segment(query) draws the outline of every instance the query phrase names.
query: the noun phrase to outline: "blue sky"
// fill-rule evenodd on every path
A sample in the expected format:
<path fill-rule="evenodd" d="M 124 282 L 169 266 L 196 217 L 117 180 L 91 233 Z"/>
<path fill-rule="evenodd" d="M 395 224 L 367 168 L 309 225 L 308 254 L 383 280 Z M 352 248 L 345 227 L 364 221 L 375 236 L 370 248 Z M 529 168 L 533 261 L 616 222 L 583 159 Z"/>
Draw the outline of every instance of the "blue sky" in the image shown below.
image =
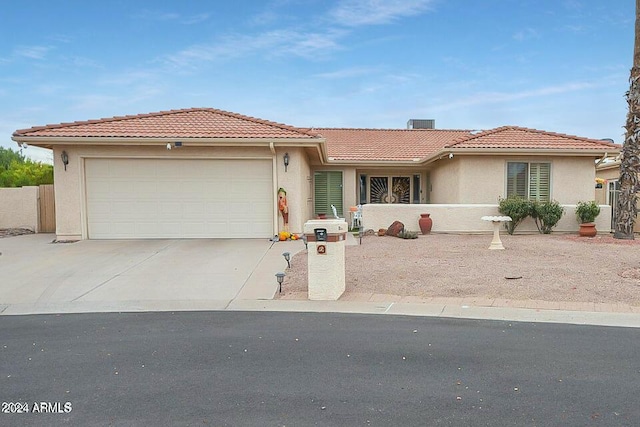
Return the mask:
<path fill-rule="evenodd" d="M 632 61 L 634 29 L 634 0 L 309 0 L 219 1 L 113 0 L 102 2 L 66 0 L 25 0 L 3 2 L 0 23 L 0 145 L 17 149 L 10 136 L 17 129 L 46 124 L 193 107 L 212 107 L 298 126 L 404 128 L 408 119 L 434 118 L 439 129 L 486 129 L 504 125 L 515 125 L 622 142 L 627 108 L 624 97 Z M 37 159 L 48 157 L 30 146 L 25 153 Z"/>

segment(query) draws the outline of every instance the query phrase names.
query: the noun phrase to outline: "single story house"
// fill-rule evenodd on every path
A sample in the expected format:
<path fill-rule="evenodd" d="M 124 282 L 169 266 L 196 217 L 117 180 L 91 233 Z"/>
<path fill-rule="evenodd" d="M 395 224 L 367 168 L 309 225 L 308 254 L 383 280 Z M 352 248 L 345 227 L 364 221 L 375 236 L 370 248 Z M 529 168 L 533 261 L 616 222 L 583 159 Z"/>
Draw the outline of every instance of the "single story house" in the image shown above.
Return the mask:
<path fill-rule="evenodd" d="M 514 194 L 541 200 L 553 199 L 570 206 L 581 200 L 594 200 L 595 161 L 619 154 L 620 146 L 609 142 L 512 126 L 483 131 L 435 129 L 432 121 L 410 120 L 408 129 L 373 129 L 299 128 L 211 108 L 194 108 L 34 127 L 16 131 L 12 137 L 15 142 L 53 149 L 56 193 L 56 232 L 58 240 L 150 238 L 269 238 L 284 227 L 276 194 L 281 187 L 286 191 L 289 231 L 302 232 L 304 222 L 320 213 L 330 214 L 333 204 L 340 215 L 349 216 L 349 207 L 364 204 L 364 228 L 375 228 L 391 219 L 430 208 L 434 209 L 434 231 L 490 231 L 477 218 L 496 213 L 498 198 Z M 480 224 L 465 225 L 462 210 Z M 577 229 L 575 219 L 564 227 Z"/>

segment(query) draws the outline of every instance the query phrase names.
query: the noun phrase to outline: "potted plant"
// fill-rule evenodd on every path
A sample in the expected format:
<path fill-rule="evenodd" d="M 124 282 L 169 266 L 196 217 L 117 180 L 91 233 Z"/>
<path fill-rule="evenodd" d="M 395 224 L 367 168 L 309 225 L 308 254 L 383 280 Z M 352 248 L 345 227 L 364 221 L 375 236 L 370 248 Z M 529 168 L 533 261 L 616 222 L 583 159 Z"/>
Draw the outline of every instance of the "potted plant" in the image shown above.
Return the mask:
<path fill-rule="evenodd" d="M 580 224 L 579 235 L 585 237 L 594 237 L 597 233 L 594 222 L 596 217 L 600 214 L 600 208 L 595 201 L 591 201 L 587 202 L 579 201 L 576 206 L 576 216 Z"/>

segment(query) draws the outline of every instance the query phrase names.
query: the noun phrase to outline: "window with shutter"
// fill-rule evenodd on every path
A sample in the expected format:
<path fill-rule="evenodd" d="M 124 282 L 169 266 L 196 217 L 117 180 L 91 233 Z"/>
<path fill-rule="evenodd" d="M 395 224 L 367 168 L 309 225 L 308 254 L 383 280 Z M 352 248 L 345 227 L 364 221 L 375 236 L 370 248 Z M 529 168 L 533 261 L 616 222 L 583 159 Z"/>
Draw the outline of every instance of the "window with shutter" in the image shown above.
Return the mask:
<path fill-rule="evenodd" d="M 506 191 L 507 197 L 514 195 L 538 201 L 549 201 L 551 196 L 551 187 L 550 183 L 551 163 L 546 163 L 507 162 L 507 180 Z"/>
<path fill-rule="evenodd" d="M 316 214 L 321 213 L 332 215 L 331 205 L 335 206 L 339 216 L 343 216 L 343 196 L 342 171 L 320 171 L 314 173 L 314 208 Z"/>
<path fill-rule="evenodd" d="M 530 170 L 529 174 L 530 178 L 529 189 L 529 198 L 533 200 L 544 202 L 550 200 L 550 163 L 531 163 L 529 168 Z"/>

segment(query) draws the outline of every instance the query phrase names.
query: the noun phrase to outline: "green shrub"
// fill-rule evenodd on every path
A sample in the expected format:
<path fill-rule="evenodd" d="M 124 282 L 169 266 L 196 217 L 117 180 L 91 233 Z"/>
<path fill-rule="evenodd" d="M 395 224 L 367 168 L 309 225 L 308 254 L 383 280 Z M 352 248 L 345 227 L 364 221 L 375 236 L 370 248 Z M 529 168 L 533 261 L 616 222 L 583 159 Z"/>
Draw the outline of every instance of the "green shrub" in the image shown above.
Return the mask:
<path fill-rule="evenodd" d="M 530 215 L 531 209 L 531 205 L 530 201 L 519 196 L 510 196 L 504 199 L 500 197 L 499 202 L 499 212 L 504 215 L 511 217 L 512 221 L 506 223 L 507 231 L 510 235 L 514 234 L 515 229 L 526 217 Z"/>
<path fill-rule="evenodd" d="M 539 232 L 543 234 L 550 234 L 552 230 L 557 224 L 563 215 L 564 213 L 564 209 L 560 204 L 560 203 L 554 200 L 555 201 L 535 202 L 537 201 L 531 202 L 530 216 L 534 219 Z"/>
<path fill-rule="evenodd" d="M 600 212 L 600 208 L 595 201 L 591 201 L 587 202 L 579 201 L 576 207 L 576 216 L 579 223 L 588 223 L 593 222 Z"/>
<path fill-rule="evenodd" d="M 398 235 L 399 238 L 408 239 L 416 239 L 418 238 L 418 234 L 416 231 L 412 231 L 402 230 Z"/>

